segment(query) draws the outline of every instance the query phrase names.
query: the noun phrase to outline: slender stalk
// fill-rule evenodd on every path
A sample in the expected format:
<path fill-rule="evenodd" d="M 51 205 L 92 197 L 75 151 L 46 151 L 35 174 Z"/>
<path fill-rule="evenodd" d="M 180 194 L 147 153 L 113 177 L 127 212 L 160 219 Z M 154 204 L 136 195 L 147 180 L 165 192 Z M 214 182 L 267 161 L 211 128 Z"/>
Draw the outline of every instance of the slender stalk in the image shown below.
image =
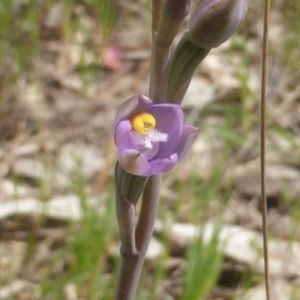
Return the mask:
<path fill-rule="evenodd" d="M 122 184 L 121 183 L 124 176 L 127 176 L 117 162 L 115 173 L 116 199 L 116 210 L 121 242 L 120 252 L 121 258 L 121 263 L 115 297 L 116 300 L 133 300 L 135 296 L 139 275 L 136 271 L 139 255 L 136 248 L 135 235 L 135 205 L 126 198 L 127 194 L 123 195 L 123 191 L 121 189 Z"/>
<path fill-rule="evenodd" d="M 135 242 L 136 252 L 132 252 L 128 255 L 121 252 L 121 268 L 119 278 L 117 300 L 134 300 L 143 264 L 150 240 L 152 236 L 159 203 L 159 193 L 161 177 L 160 175 L 156 175 L 150 177 L 144 189 L 140 213 L 135 233 Z M 169 47 L 157 44 L 157 32 L 162 6 L 162 0 L 152 0 L 152 53 L 150 75 L 149 97 L 156 103 L 163 102 L 166 94 L 166 83 L 168 83 L 162 79 L 166 76 L 166 69 L 169 53 Z"/>
<path fill-rule="evenodd" d="M 140 215 L 136 229 L 133 221 L 134 219 L 135 210 L 133 204 L 124 198 L 120 199 L 120 197 L 116 205 L 123 206 L 116 210 L 119 211 L 123 214 L 118 219 L 120 226 L 120 232 L 125 225 L 127 228 L 133 228 L 129 231 L 131 236 L 135 232 L 135 236 L 129 237 L 125 234 L 121 234 L 121 247 L 120 251 L 121 257 L 121 263 L 115 299 L 120 300 L 134 300 L 144 260 L 149 243 L 152 236 L 154 225 L 157 214 L 159 200 L 160 174 L 149 178 L 144 191 Z M 128 211 L 128 215 L 124 217 L 124 210 Z M 131 224 L 129 226 L 125 224 L 126 222 Z"/>
<path fill-rule="evenodd" d="M 135 217 L 135 202 L 130 201 L 124 197 L 130 195 L 130 187 L 127 195 L 123 195 L 118 189 L 122 182 L 118 182 L 119 169 L 117 164 L 116 173 L 117 207 L 117 211 L 121 241 L 121 247 L 120 251 L 121 257 L 121 262 L 115 300 L 134 300 L 136 293 L 141 272 L 145 257 L 153 232 L 155 220 L 157 215 L 159 200 L 159 193 L 161 177 L 160 175 L 151 176 L 147 182 L 143 194 L 140 214 L 136 228 L 134 223 Z M 168 64 L 169 48 L 162 45 L 157 45 L 157 32 L 163 0 L 152 0 L 152 38 L 152 53 L 150 75 L 149 97 L 156 103 L 165 102 L 166 87 L 167 81 L 162 79 L 166 76 L 166 67 Z M 124 182 L 125 187 L 128 182 Z"/>
<path fill-rule="evenodd" d="M 119 272 L 119 276 L 115 298 L 117 300 L 134 300 L 138 284 L 141 269 L 143 261 L 138 253 L 133 253 L 130 255 L 126 255 L 121 253 L 121 263 Z"/>
<path fill-rule="evenodd" d="M 152 33 L 153 33 L 157 32 L 159 24 L 160 18 L 161 13 L 163 4 L 163 0 L 152 0 Z"/>
<path fill-rule="evenodd" d="M 166 98 L 167 76 L 167 69 L 170 52 L 170 44 L 164 44 L 159 38 L 158 33 L 158 29 L 160 21 L 161 12 L 162 6 L 162 1 L 156 0 L 152 0 L 152 38 L 151 61 L 150 77 L 149 94 L 150 98 L 153 102 L 158 103 L 165 102 Z M 158 8 L 161 10 L 158 12 Z"/>
<path fill-rule="evenodd" d="M 262 68 L 261 91 L 261 156 L 261 208 L 262 212 L 263 234 L 264 253 L 265 271 L 265 278 L 266 296 L 267 300 L 271 300 L 270 289 L 269 261 L 268 250 L 268 246 L 267 223 L 267 210 L 266 187 L 266 179 L 265 172 L 266 166 L 265 162 L 266 152 L 265 146 L 266 132 L 266 120 L 265 122 L 266 114 L 266 87 L 268 76 L 267 68 L 268 66 L 268 30 L 269 18 L 270 0 L 265 0 L 264 17 L 263 41 L 262 58 Z"/>
<path fill-rule="evenodd" d="M 184 0 L 177 2 L 173 0 L 165 0 L 163 3 L 159 0 L 153 0 L 153 5 L 152 44 L 151 69 L 150 87 L 149 91 L 150 97 L 155 103 L 162 103 L 167 102 L 167 90 L 169 67 L 170 50 L 174 39 L 180 27 L 190 8 L 190 0 Z M 161 10 L 158 12 L 156 7 L 160 7 Z"/>
<path fill-rule="evenodd" d="M 153 34 L 152 52 L 151 63 L 151 73 L 153 77 L 153 80 L 150 79 L 150 87 L 149 91 L 150 99 L 156 103 L 161 103 L 166 102 L 167 78 L 168 78 L 167 73 L 167 69 L 170 52 L 170 47 L 163 44 L 157 43 L 157 35 Z"/>
<path fill-rule="evenodd" d="M 136 246 L 139 252 L 139 253 L 146 253 L 150 239 L 152 236 L 155 220 L 156 219 L 159 202 L 159 194 L 161 178 L 161 175 L 156 175 L 150 177 L 148 182 L 144 190 L 142 202 L 141 209 L 136 231 Z"/>

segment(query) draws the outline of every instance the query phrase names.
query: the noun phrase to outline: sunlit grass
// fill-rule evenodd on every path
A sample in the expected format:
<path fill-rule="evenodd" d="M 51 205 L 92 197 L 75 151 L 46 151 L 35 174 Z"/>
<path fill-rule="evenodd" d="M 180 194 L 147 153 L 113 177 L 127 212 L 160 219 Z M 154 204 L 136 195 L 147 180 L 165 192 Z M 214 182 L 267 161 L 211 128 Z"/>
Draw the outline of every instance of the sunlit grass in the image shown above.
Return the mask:
<path fill-rule="evenodd" d="M 108 251 L 110 245 L 112 245 L 116 235 L 115 207 L 114 196 L 112 186 L 108 187 L 110 192 L 104 203 L 99 201 L 99 206 L 106 208 L 101 211 L 96 207 L 88 205 L 88 198 L 84 178 L 79 169 L 74 175 L 72 184 L 78 195 L 81 203 L 82 217 L 79 223 L 74 221 L 66 230 L 66 236 L 61 249 L 57 258 L 64 264 L 64 269 L 60 275 L 53 277 L 53 271 L 51 267 L 46 271 L 41 286 L 41 298 L 45 297 L 51 299 L 60 299 L 65 298 L 66 287 L 71 286 L 76 290 L 76 293 L 85 299 L 111 299 L 113 295 L 115 283 L 115 279 L 108 274 L 112 271 L 107 264 L 108 258 L 112 263 L 112 267 L 116 266 L 117 260 L 110 258 Z"/>
<path fill-rule="evenodd" d="M 187 260 L 187 264 L 185 278 L 185 286 L 181 300 L 195 299 L 202 299 L 209 294 L 211 290 L 216 283 L 219 276 L 221 272 L 222 264 L 222 255 L 221 251 L 219 247 L 218 237 L 220 228 L 220 224 L 215 226 L 213 234 L 209 241 L 204 241 L 204 236 L 199 231 L 199 236 L 188 249 Z"/>
<path fill-rule="evenodd" d="M 14 90 L 10 88 L 18 83 L 21 79 L 40 80 L 37 67 L 36 61 L 41 53 L 41 46 L 45 34 L 49 34 L 48 30 L 52 30 L 50 27 L 45 29 L 45 19 L 50 17 L 50 12 L 52 20 L 57 18 L 56 39 L 59 38 L 63 44 L 75 44 L 79 42 L 75 35 L 80 32 L 84 35 L 84 39 L 80 45 L 82 54 L 82 72 L 80 72 L 83 82 L 83 93 L 85 92 L 86 86 L 92 75 L 93 69 L 89 68 L 86 72 L 85 54 L 93 58 L 96 64 L 101 63 L 101 50 L 108 41 L 116 20 L 116 6 L 114 1 L 102 0 L 93 0 L 85 1 L 80 5 L 76 0 L 67 0 L 61 2 L 62 10 L 55 12 L 50 10 L 59 4 L 55 0 L 41 1 L 30 0 L 26 1 L 20 1 L 2 0 L 0 4 L 0 89 L 0 104 L 17 96 Z M 95 24 L 96 32 L 90 29 L 91 24 L 87 24 L 93 17 Z M 63 20 L 59 21 L 59 13 L 63 13 Z M 96 41 L 96 33 L 98 37 Z"/>

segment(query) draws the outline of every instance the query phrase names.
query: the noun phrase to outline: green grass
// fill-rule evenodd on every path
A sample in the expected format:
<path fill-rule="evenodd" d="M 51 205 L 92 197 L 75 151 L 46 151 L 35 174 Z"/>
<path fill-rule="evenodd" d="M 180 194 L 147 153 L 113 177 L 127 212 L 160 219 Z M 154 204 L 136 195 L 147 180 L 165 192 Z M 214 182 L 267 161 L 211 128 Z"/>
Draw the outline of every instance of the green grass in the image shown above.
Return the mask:
<path fill-rule="evenodd" d="M 87 203 L 87 196 L 85 190 L 85 185 L 79 173 L 73 183 L 80 198 L 83 215 L 82 220 L 71 224 L 66 231 L 66 237 L 63 243 L 63 246 L 58 254 L 56 259 L 64 264 L 64 271 L 57 277 L 53 277 L 53 271 L 51 268 L 46 271 L 42 283 L 42 299 L 64 299 L 64 290 L 66 286 L 72 284 L 76 287 L 77 293 L 86 299 L 111 299 L 114 289 L 115 281 L 110 279 L 108 275 L 109 270 L 107 263 L 109 246 L 115 238 L 116 233 L 115 209 L 114 194 L 111 187 L 108 189 L 111 191 L 104 204 L 105 210 L 100 212 L 94 207 L 90 207 Z M 113 265 L 118 266 L 118 259 L 114 259 Z"/>
<path fill-rule="evenodd" d="M 14 86 L 22 79 L 39 81 L 36 59 L 39 57 L 43 38 L 43 30 L 46 32 L 43 28 L 45 19 L 49 16 L 51 10 L 57 2 L 56 0 L 38 1 L 33 0 L 23 1 L 18 1 L 2 0 L 0 4 L 0 106 L 15 98 L 17 95 L 11 87 Z M 66 0 L 62 2 L 64 6 L 64 18 L 58 29 L 64 43 L 78 43 L 75 40 L 75 34 L 78 30 L 83 31 L 85 36 L 84 43 L 81 45 L 82 51 L 81 77 L 83 81 L 83 94 L 88 81 L 92 76 L 90 68 L 87 72 L 84 57 L 87 52 L 93 56 L 95 63 L 101 62 L 101 49 L 108 40 L 112 29 L 116 20 L 116 9 L 114 1 L 102 0 L 84 0 L 80 6 L 76 0 Z M 98 21 L 97 26 L 99 37 L 100 44 L 95 45 L 93 33 L 83 25 L 82 20 L 86 20 L 88 16 Z"/>
<path fill-rule="evenodd" d="M 199 236 L 188 249 L 187 260 L 187 264 L 185 278 L 185 287 L 182 295 L 180 299 L 185 300 L 191 299 L 192 300 L 202 299 L 209 294 L 211 290 L 215 285 L 221 272 L 222 266 L 222 254 L 219 248 L 218 238 L 221 222 L 215 226 L 212 237 L 208 242 L 204 240 L 204 236 L 199 231 Z"/>

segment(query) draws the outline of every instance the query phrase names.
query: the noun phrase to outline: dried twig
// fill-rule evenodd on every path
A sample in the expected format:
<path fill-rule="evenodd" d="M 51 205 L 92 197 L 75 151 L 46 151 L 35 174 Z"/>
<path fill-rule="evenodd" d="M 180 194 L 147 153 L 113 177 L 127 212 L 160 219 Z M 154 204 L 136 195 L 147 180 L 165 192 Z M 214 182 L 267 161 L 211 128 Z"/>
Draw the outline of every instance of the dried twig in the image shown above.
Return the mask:
<path fill-rule="evenodd" d="M 267 300 L 270 300 L 270 285 L 269 266 L 268 247 L 267 224 L 267 204 L 266 193 L 265 158 L 265 145 L 266 127 L 266 123 L 265 119 L 266 115 L 266 87 L 268 75 L 267 69 L 268 63 L 268 30 L 269 18 L 270 0 L 265 0 L 264 19 L 263 39 L 262 58 L 262 67 L 261 90 L 261 204 L 262 212 L 263 234 L 264 250 L 265 272 L 265 278 L 266 296 Z"/>

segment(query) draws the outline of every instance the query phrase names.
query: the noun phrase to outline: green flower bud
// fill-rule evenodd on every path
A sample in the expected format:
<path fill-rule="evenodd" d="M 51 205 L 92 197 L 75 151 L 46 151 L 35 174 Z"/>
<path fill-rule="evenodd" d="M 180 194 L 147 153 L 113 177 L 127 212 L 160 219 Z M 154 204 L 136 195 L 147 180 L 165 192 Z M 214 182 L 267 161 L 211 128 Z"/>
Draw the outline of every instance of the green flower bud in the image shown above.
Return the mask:
<path fill-rule="evenodd" d="M 241 24 L 246 14 L 249 0 L 201 0 L 195 10 L 191 18 L 189 26 L 189 38 L 197 46 L 210 49 L 218 46 L 229 39 Z"/>

